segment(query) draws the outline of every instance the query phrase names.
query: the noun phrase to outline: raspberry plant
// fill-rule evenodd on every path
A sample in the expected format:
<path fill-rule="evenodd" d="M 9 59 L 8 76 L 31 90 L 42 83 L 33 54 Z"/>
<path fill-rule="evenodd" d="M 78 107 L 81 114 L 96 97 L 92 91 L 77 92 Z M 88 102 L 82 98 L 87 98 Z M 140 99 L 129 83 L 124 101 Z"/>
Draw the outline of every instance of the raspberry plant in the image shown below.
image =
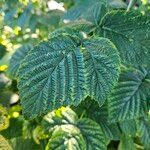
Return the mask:
<path fill-rule="evenodd" d="M 26 0 L 21 0 L 9 1 L 7 0 L 0 3 L 2 13 L 1 17 L 2 23 L 0 53 L 1 63 L 0 70 L 0 109 L 0 149 L 5 150 L 22 150 L 26 149 L 31 150 L 110 150 L 114 149 L 123 150 L 131 150 L 150 149 L 150 48 L 150 23 L 149 2 L 113 0 L 82 0 L 58 0 L 57 6 L 61 1 L 65 7 L 59 5 L 60 9 L 51 9 L 51 6 L 54 1 Z"/>

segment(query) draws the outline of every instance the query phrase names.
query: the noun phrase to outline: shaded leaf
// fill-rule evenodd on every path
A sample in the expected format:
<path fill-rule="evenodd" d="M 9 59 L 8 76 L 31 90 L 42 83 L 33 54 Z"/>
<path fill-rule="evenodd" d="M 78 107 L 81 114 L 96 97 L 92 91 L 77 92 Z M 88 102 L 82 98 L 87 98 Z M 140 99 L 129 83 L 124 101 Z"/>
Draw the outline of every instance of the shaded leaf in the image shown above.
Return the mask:
<path fill-rule="evenodd" d="M 24 45 L 17 49 L 16 51 L 12 56 L 9 63 L 9 67 L 7 72 L 10 77 L 14 79 L 16 79 L 18 77 L 18 73 L 20 65 L 23 60 L 27 54 L 32 48 L 33 47 L 29 44 L 25 44 L 27 45 Z"/>
<path fill-rule="evenodd" d="M 147 100 L 149 93 L 150 81 L 149 83 L 150 74 L 149 70 L 145 68 L 140 68 L 139 70 L 127 71 L 121 74 L 120 80 L 118 84 L 114 89 L 108 100 L 108 106 L 109 116 L 110 122 L 122 121 L 128 119 L 132 119 L 137 118 L 141 116 L 145 115 L 145 114 L 147 110 Z"/>
<path fill-rule="evenodd" d="M 104 37 L 108 38 L 115 44 L 119 51 L 121 56 L 122 62 L 127 65 L 132 65 L 136 66 L 141 65 L 145 65 L 143 64 L 149 65 L 150 59 L 150 18 L 145 15 L 143 15 L 139 13 L 131 11 L 130 12 L 122 11 L 114 11 L 109 13 L 103 18 L 103 19 L 100 26 Z"/>
<path fill-rule="evenodd" d="M 16 137 L 18 138 L 13 138 L 9 141 L 11 141 L 12 148 L 15 150 L 40 150 L 40 149 L 39 145 L 36 144 L 33 139 L 25 139 L 22 137 Z"/>
<path fill-rule="evenodd" d="M 136 148 L 134 144 L 134 142 L 132 138 L 128 136 L 122 136 L 121 140 L 119 144 L 118 150 L 136 150 Z"/>
<path fill-rule="evenodd" d="M 6 51 L 6 47 L 0 44 L 0 59 L 5 55 Z"/>
<path fill-rule="evenodd" d="M 146 149 L 150 149 L 150 139 L 149 141 L 150 137 L 150 119 L 145 117 L 146 118 L 142 118 L 137 121 L 137 128 L 138 134 L 142 143 Z"/>

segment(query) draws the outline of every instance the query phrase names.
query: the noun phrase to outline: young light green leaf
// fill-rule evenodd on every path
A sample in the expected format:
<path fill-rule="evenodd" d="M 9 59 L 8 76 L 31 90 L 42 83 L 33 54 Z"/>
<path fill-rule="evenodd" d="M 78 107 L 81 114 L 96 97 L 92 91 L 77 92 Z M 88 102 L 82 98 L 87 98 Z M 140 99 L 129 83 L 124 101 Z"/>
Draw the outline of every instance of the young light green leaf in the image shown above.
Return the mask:
<path fill-rule="evenodd" d="M 119 145 L 118 150 L 136 150 L 136 145 L 135 147 L 133 139 L 129 136 L 127 136 L 123 135 L 120 141 Z"/>
<path fill-rule="evenodd" d="M 1 135 L 0 136 L 0 149 L 3 150 L 14 150 L 12 148 L 6 139 Z"/>
<path fill-rule="evenodd" d="M 49 142 L 47 146 L 47 150 L 52 149 L 52 150 L 56 148 L 64 150 L 66 149 L 69 150 L 73 150 L 70 148 L 75 148 L 75 150 L 101 150 L 105 150 L 106 148 L 106 141 L 100 126 L 95 122 L 93 120 L 86 118 L 82 119 L 78 119 L 78 118 L 74 111 L 73 111 L 68 107 L 63 107 L 59 109 L 49 113 L 50 114 L 45 115 L 43 119 L 42 124 L 47 134 L 48 132 L 50 136 L 50 138 Z"/>
<path fill-rule="evenodd" d="M 9 124 L 8 112 L 7 112 L 6 108 L 1 105 L 0 106 L 0 131 L 4 130 L 8 128 Z"/>
<path fill-rule="evenodd" d="M 78 129 L 74 127 L 70 128 L 68 128 L 68 130 L 69 132 L 64 131 L 60 129 L 53 133 L 53 134 L 48 143 L 46 147 L 46 150 L 86 150 L 86 144 L 84 140 L 82 135 Z"/>
<path fill-rule="evenodd" d="M 68 107 L 62 107 L 58 109 L 51 112 L 44 116 L 42 123 L 42 124 L 44 127 L 45 131 L 49 132 L 50 133 L 54 132 L 55 129 L 58 129 L 56 128 L 64 125 L 68 125 L 75 124 L 77 119 L 78 119 L 78 117 L 75 112 Z"/>

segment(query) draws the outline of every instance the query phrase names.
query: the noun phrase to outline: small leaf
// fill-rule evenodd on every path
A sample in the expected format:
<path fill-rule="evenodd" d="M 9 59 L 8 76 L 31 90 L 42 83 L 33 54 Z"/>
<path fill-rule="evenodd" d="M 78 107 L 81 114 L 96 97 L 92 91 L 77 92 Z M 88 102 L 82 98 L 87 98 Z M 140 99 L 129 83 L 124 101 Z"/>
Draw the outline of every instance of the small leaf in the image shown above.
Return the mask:
<path fill-rule="evenodd" d="M 128 136 L 122 136 L 121 140 L 119 144 L 118 150 L 136 150 L 136 145 L 135 147 L 134 142 L 132 138 Z"/>
<path fill-rule="evenodd" d="M 86 15 L 90 14 L 88 12 L 90 8 L 91 10 L 91 6 L 92 6 L 99 3 L 100 4 L 106 4 L 106 0 L 100 0 L 102 1 L 96 0 L 91 0 L 93 1 L 89 0 L 85 0 L 81 1 L 69 9 L 64 15 L 62 19 L 65 20 L 73 21 L 78 20 L 82 18 L 84 18 L 85 13 Z"/>
<path fill-rule="evenodd" d="M 3 150 L 14 150 L 12 148 L 6 139 L 1 135 L 0 136 L 0 149 Z"/>
<path fill-rule="evenodd" d="M 16 138 L 12 138 L 10 141 L 13 149 L 16 150 L 40 150 L 40 149 L 39 145 L 36 144 L 33 139 L 27 139 L 29 138 L 24 139 L 23 137 L 18 137 Z"/>
<path fill-rule="evenodd" d="M 135 137 L 137 132 L 137 129 L 135 120 L 126 120 L 124 121 L 119 123 L 121 129 L 124 134 L 128 136 L 132 136 Z"/>
<path fill-rule="evenodd" d="M 146 117 L 148 118 L 144 117 L 146 118 L 142 118 L 138 120 L 137 121 L 137 126 L 138 134 L 142 143 L 146 149 L 150 149 L 150 139 L 149 141 L 150 137 L 150 118 Z"/>
<path fill-rule="evenodd" d="M 86 11 L 83 15 L 83 19 L 84 18 L 88 21 L 92 22 L 96 27 L 99 27 L 101 20 L 107 12 L 108 11 L 107 8 L 103 3 L 98 2 L 96 3 L 90 7 L 87 11 L 87 13 Z"/>
<path fill-rule="evenodd" d="M 4 130 L 8 128 L 9 124 L 8 112 L 7 112 L 6 108 L 0 105 L 0 131 Z"/>
<path fill-rule="evenodd" d="M 21 119 L 17 118 L 12 118 L 8 121 L 11 122 L 9 124 L 9 128 L 8 126 L 7 130 L 5 130 L 1 131 L 1 134 L 8 139 L 10 139 L 16 137 L 22 136 L 23 121 Z"/>
<path fill-rule="evenodd" d="M 6 47 L 0 44 L 0 59 L 5 55 L 6 51 Z"/>
<path fill-rule="evenodd" d="M 16 79 L 18 76 L 18 71 L 21 63 L 27 54 L 32 48 L 33 47 L 29 44 L 25 44 L 27 45 L 24 45 L 17 49 L 15 53 L 13 54 L 10 60 L 8 71 L 9 72 L 7 72 L 10 77 L 14 79 Z"/>

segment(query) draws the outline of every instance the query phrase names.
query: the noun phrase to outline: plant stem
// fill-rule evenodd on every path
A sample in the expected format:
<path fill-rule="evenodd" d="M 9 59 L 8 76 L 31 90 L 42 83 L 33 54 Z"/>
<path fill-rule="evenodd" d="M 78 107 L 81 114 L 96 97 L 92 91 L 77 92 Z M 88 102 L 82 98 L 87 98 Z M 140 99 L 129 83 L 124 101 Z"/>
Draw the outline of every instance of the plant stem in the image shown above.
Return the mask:
<path fill-rule="evenodd" d="M 137 0 L 130 0 L 129 4 L 127 8 L 127 11 L 129 11 L 132 7 L 136 1 Z"/>

